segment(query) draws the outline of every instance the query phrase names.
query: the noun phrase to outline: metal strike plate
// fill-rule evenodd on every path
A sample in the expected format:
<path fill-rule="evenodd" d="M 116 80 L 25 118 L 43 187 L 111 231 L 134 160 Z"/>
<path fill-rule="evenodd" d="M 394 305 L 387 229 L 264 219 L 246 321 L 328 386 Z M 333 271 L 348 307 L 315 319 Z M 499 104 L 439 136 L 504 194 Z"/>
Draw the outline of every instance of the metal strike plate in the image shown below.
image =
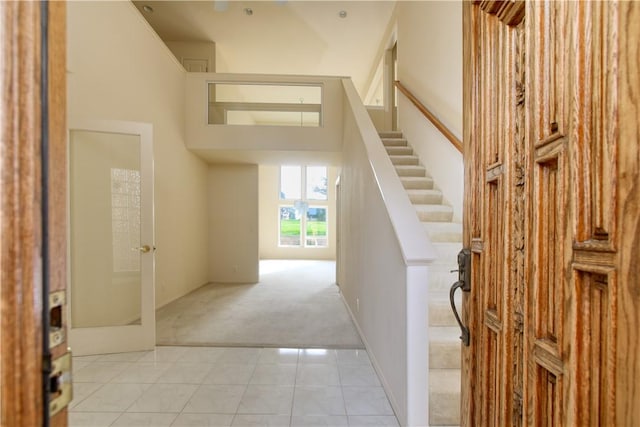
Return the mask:
<path fill-rule="evenodd" d="M 70 350 L 67 353 L 52 361 L 52 372 L 50 376 L 49 401 L 49 411 L 51 417 L 69 405 L 73 397 L 72 382 L 72 356 Z"/>
<path fill-rule="evenodd" d="M 49 348 L 53 348 L 63 343 L 65 339 L 65 335 L 62 321 L 64 313 L 64 305 L 66 302 L 66 295 L 65 291 L 58 291 L 56 292 L 52 292 L 49 296 L 49 308 L 50 312 L 49 319 L 50 330 L 49 335 Z"/>

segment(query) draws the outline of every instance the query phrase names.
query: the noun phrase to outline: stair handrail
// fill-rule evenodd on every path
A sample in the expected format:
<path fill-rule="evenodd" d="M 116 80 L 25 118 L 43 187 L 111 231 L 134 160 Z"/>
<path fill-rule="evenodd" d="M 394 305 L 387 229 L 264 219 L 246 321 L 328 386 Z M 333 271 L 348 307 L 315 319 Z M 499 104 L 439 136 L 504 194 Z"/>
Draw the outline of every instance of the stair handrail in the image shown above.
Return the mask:
<path fill-rule="evenodd" d="M 396 80 L 395 85 L 414 105 L 451 143 L 460 153 L 463 153 L 463 144 L 432 112 L 413 95 L 410 90 L 403 85 L 400 81 Z"/>

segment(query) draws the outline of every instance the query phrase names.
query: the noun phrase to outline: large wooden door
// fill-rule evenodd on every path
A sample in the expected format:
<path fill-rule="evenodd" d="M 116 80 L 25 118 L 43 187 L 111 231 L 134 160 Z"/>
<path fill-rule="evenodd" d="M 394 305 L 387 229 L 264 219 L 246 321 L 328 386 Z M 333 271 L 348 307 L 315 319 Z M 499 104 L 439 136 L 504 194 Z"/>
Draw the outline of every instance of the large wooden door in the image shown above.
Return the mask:
<path fill-rule="evenodd" d="M 640 4 L 633 2 L 485 1 L 464 3 L 464 93 L 465 195 L 464 245 L 472 250 L 472 290 L 464 295 L 463 316 L 471 331 L 471 346 L 463 347 L 462 426 L 551 425 L 634 425 L 640 418 L 640 273 L 638 250 L 640 246 L 640 225 L 639 90 Z"/>
<path fill-rule="evenodd" d="M 2 85 L 2 99 L 0 106 L 0 335 L 0 426 L 66 426 L 67 414 L 62 400 L 69 396 L 69 371 L 65 370 L 62 362 L 71 359 L 67 357 L 65 292 L 66 282 L 66 84 L 66 15 L 64 2 L 2 1 L 0 5 L 0 81 Z M 59 380 L 52 382 L 49 377 L 50 371 Z"/>

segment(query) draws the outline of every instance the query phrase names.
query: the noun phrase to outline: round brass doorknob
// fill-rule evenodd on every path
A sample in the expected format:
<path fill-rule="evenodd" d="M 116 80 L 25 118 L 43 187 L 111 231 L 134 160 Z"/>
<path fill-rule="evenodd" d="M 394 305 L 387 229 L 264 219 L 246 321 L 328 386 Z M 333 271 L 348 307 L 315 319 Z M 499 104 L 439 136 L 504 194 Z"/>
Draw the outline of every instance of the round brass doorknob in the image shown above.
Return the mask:
<path fill-rule="evenodd" d="M 143 246 L 138 248 L 139 251 L 143 253 L 147 253 L 151 251 L 151 247 L 149 245 L 145 245 Z"/>

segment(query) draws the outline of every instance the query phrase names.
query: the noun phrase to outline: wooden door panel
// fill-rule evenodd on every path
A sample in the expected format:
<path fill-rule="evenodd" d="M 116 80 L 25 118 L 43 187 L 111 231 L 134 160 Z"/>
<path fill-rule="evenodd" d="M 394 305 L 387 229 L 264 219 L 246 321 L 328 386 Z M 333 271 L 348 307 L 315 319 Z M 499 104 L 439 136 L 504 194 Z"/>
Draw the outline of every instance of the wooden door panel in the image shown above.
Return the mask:
<path fill-rule="evenodd" d="M 477 360 L 474 385 L 477 392 L 473 411 L 476 425 L 497 425 L 518 424 L 522 410 L 522 372 L 520 360 L 523 356 L 523 259 L 524 208 L 522 172 L 524 165 L 524 116 L 522 91 L 524 86 L 523 25 L 512 17 L 521 15 L 522 5 L 488 2 L 473 10 L 470 19 L 478 24 L 473 43 L 479 53 L 476 71 L 479 77 L 473 93 L 478 99 L 474 113 L 475 125 L 473 134 L 486 143 L 468 148 L 474 152 L 470 161 L 473 170 L 466 169 L 472 177 L 468 182 L 474 195 L 469 204 L 475 211 L 468 219 L 468 227 L 472 232 L 465 244 L 471 245 L 473 255 L 472 282 L 484 284 L 471 293 L 476 302 L 475 307 L 465 306 L 467 319 L 477 325 L 477 335 L 465 357 Z M 511 25 L 506 25 L 500 16 L 510 17 Z M 517 299 L 519 311 L 513 311 Z"/>
<path fill-rule="evenodd" d="M 640 199 L 638 163 L 640 68 L 638 64 L 640 25 L 627 16 L 640 16 L 640 6 L 632 2 L 501 2 L 463 2 L 464 42 L 465 186 L 464 245 L 472 249 L 472 285 L 463 302 L 463 316 L 471 329 L 471 345 L 463 350 L 462 425 L 632 425 L 640 414 L 640 394 L 622 371 L 639 383 L 638 311 L 640 306 L 640 266 L 631 260 L 640 248 Z M 620 350 L 634 354 L 629 360 L 621 356 Z"/>
<path fill-rule="evenodd" d="M 34 2 L 1 2 L 0 7 L 0 41 L 2 45 L 0 77 L 3 96 L 0 111 L 1 147 L 0 170 L 2 187 L 0 191 L 1 203 L 0 278 L 1 325 L 2 343 L 0 348 L 1 410 L 1 424 L 9 426 L 40 426 L 42 419 L 42 349 L 41 254 L 40 167 L 40 122 L 39 23 L 39 4 Z"/>

